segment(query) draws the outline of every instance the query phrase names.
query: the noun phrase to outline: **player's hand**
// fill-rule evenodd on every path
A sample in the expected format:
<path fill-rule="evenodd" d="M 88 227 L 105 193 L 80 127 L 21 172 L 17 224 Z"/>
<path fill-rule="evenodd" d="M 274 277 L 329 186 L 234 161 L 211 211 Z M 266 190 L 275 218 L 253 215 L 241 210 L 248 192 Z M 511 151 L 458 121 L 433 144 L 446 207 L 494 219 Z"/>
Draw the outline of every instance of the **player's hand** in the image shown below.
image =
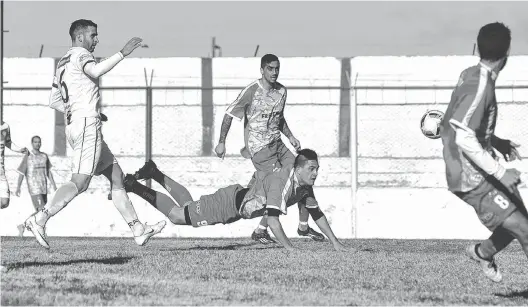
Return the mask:
<path fill-rule="evenodd" d="M 225 155 L 226 148 L 224 143 L 220 143 L 215 147 L 215 151 L 218 157 L 223 159 Z"/>
<path fill-rule="evenodd" d="M 251 159 L 251 155 L 248 149 L 246 148 L 248 147 L 243 147 L 240 151 L 241 155 L 246 159 Z"/>
<path fill-rule="evenodd" d="M 23 147 L 20 151 L 20 153 L 29 155 L 29 152 L 27 148 L 25 147 Z"/>
<path fill-rule="evenodd" d="M 349 249 L 341 243 L 340 242 L 336 242 L 333 246 L 336 251 L 346 251 Z"/>
<path fill-rule="evenodd" d="M 15 196 L 20 197 L 20 191 L 21 193 L 20 189 L 17 188 L 17 189 L 14 194 Z"/>
<path fill-rule="evenodd" d="M 516 187 L 520 182 L 521 184 L 521 179 L 520 177 L 521 173 L 516 169 L 507 169 L 500 181 L 510 192 L 513 192 Z"/>
<path fill-rule="evenodd" d="M 293 136 L 292 135 L 289 139 L 290 142 L 297 152 L 298 151 L 302 148 L 301 147 L 299 140 L 298 140 Z"/>
<path fill-rule="evenodd" d="M 509 162 L 513 161 L 517 159 L 521 160 L 521 157 L 517 149 L 520 145 L 509 140 L 500 140 L 497 145 L 496 148 L 503 156 L 506 161 Z"/>
<path fill-rule="evenodd" d="M 130 39 L 120 52 L 125 56 L 125 57 L 132 53 L 135 49 L 141 46 L 142 39 L 137 37 L 133 37 L 135 38 Z"/>

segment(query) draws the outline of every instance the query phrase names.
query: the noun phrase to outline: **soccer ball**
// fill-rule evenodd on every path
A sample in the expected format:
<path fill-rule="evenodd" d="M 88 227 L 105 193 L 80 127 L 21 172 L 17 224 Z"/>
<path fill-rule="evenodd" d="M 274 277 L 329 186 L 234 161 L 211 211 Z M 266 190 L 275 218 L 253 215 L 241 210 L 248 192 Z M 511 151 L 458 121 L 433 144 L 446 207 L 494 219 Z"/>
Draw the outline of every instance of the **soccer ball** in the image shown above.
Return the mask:
<path fill-rule="evenodd" d="M 427 137 L 431 139 L 436 139 L 440 138 L 440 125 L 444 115 L 443 111 L 435 110 L 428 110 L 423 116 L 420 123 L 422 133 Z"/>

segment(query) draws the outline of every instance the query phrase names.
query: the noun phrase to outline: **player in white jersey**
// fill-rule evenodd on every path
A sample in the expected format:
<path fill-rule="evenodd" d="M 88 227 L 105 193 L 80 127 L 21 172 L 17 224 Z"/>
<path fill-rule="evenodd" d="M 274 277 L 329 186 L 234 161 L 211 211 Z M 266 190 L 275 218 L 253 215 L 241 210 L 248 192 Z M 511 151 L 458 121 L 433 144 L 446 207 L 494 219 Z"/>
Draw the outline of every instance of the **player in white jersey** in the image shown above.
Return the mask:
<path fill-rule="evenodd" d="M 66 135 L 68 142 L 74 151 L 72 175 L 71 180 L 59 187 L 44 208 L 31 216 L 25 222 L 26 228 L 34 234 L 38 242 L 45 248 L 49 248 L 45 235 L 45 226 L 47 221 L 61 210 L 78 195 L 87 189 L 93 175 L 103 175 L 111 182 L 113 203 L 131 228 L 137 245 L 143 245 L 154 235 L 160 232 L 167 222 L 161 221 L 151 226 L 140 222 L 124 188 L 122 171 L 117 161 L 105 142 L 101 131 L 100 98 L 99 88 L 97 79 L 109 71 L 141 45 L 142 40 L 138 38 L 133 38 L 125 45 L 121 51 L 97 64 L 92 53 L 98 43 L 97 25 L 93 21 L 81 19 L 73 22 L 69 31 L 72 42 L 72 46 L 64 56 L 58 62 L 50 98 L 50 107 L 64 113 L 66 128 Z"/>
<path fill-rule="evenodd" d="M 10 128 L 8 124 L 2 121 L 0 128 L 0 198 L 1 204 L 0 208 L 3 209 L 8 207 L 10 202 L 10 191 L 6 176 L 4 162 L 4 157 L 5 147 L 10 148 L 12 151 L 27 154 L 28 152 L 27 148 L 23 147 L 23 149 L 12 142 L 10 132 Z"/>

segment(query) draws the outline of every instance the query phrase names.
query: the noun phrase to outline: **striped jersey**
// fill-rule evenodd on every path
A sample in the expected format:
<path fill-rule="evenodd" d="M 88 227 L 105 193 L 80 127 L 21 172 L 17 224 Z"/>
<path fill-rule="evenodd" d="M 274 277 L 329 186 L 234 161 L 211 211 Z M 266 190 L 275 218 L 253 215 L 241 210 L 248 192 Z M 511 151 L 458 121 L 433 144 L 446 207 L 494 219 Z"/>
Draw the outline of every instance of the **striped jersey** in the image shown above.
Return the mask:
<path fill-rule="evenodd" d="M 5 157 L 5 147 L 8 146 L 11 141 L 10 130 L 8 123 L 4 123 L 4 124 L 0 126 L 0 176 L 5 176 L 4 155 Z"/>
<path fill-rule="evenodd" d="M 317 208 L 318 204 L 315 198 L 312 186 L 300 186 L 294 172 L 293 165 L 289 165 L 275 172 L 271 172 L 255 171 L 255 181 L 243 199 L 239 212 L 243 218 L 248 219 L 261 216 L 265 213 L 267 209 L 275 209 L 280 211 L 284 214 L 287 214 L 287 208 L 296 203 L 306 206 L 306 208 Z"/>
<path fill-rule="evenodd" d="M 48 176 L 50 169 L 52 166 L 47 154 L 40 152 L 36 154 L 31 151 L 29 155 L 24 155 L 24 156 L 17 170 L 18 173 L 25 176 L 27 181 L 28 188 L 30 195 L 48 194 L 47 193 Z"/>
<path fill-rule="evenodd" d="M 450 122 L 464 129 L 472 130 L 483 149 L 490 153 L 493 158 L 497 159 L 491 143 L 491 139 L 495 129 L 497 117 L 497 103 L 495 93 L 495 81 L 498 75 L 482 63 L 468 68 L 461 73 L 458 83 L 452 94 L 450 102 L 441 124 L 441 134 L 443 145 L 443 155 L 446 167 L 446 177 L 449 190 L 453 192 L 466 192 L 472 190 L 478 186 L 488 174 L 475 164 L 466 156 L 455 142 L 456 134 Z"/>
<path fill-rule="evenodd" d="M 58 62 L 53 83 L 53 87 L 58 88 L 60 91 L 64 105 L 65 115 L 74 118 L 95 117 L 99 117 L 100 99 L 99 86 L 98 81 L 85 74 L 84 69 L 86 65 L 95 61 L 93 54 L 83 47 L 71 47 L 68 51 Z"/>
<path fill-rule="evenodd" d="M 280 139 L 280 124 L 284 115 L 283 113 L 287 95 L 287 89 L 281 84 L 276 82 L 274 87 L 269 90 L 265 90 L 258 79 L 244 88 L 234 102 L 227 108 L 226 113 L 231 116 L 239 120 L 245 119 L 245 128 L 244 139 L 246 147 L 252 156 L 265 147 L 276 140 Z"/>

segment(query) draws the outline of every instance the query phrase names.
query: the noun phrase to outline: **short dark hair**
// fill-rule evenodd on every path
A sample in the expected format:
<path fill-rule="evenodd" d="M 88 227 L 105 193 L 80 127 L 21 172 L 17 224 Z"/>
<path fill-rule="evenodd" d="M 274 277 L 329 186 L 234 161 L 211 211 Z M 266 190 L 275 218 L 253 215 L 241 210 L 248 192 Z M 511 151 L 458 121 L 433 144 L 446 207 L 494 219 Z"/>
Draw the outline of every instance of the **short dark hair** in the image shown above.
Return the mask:
<path fill-rule="evenodd" d="M 294 167 L 303 167 L 306 162 L 311 160 L 318 161 L 318 157 L 317 153 L 313 150 L 309 149 L 305 148 L 307 149 L 302 149 L 297 152 L 298 154 L 296 158 L 295 157 Z"/>
<path fill-rule="evenodd" d="M 82 19 L 81 19 L 74 21 L 71 25 L 69 30 L 69 34 L 73 42 L 75 38 L 80 30 L 83 30 L 91 26 L 97 28 L 97 24 L 90 20 Z"/>
<path fill-rule="evenodd" d="M 265 54 L 261 59 L 261 68 L 263 68 L 268 64 L 274 61 L 279 61 L 278 57 L 276 55 L 272 54 Z"/>
<path fill-rule="evenodd" d="M 511 32 L 509 28 L 502 23 L 498 22 L 494 22 L 496 23 L 491 23 L 484 26 L 480 29 L 477 39 L 478 48 L 480 56 L 480 58 L 485 60 L 496 61 L 506 56 L 510 47 L 511 41 Z"/>
<path fill-rule="evenodd" d="M 41 140 L 41 137 L 37 135 L 36 135 L 31 138 L 31 142 L 33 142 L 35 138 L 37 138 Z"/>

